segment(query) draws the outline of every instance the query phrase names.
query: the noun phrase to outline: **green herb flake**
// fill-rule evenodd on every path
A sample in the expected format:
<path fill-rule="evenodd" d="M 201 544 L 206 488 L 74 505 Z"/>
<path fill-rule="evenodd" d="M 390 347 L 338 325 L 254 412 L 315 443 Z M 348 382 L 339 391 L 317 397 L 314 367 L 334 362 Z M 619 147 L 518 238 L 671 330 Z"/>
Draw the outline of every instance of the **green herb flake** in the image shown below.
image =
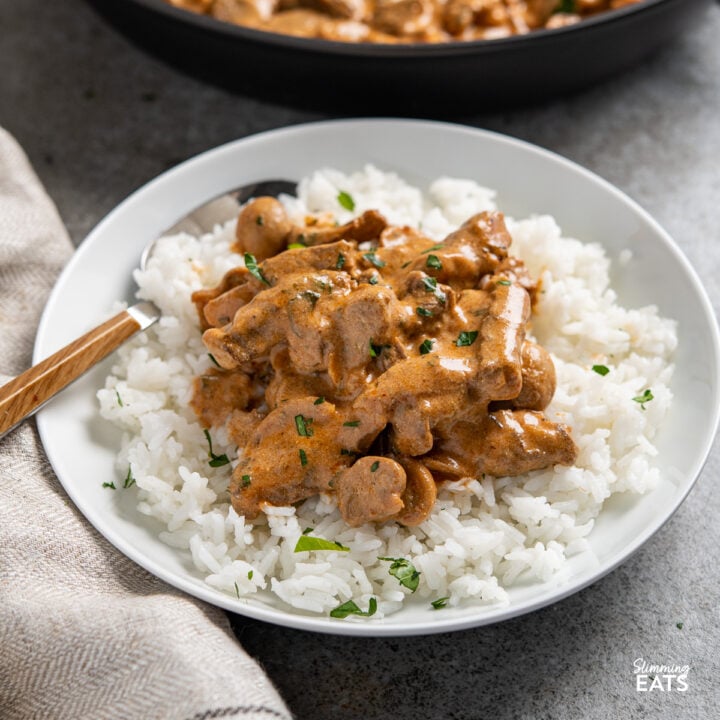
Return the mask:
<path fill-rule="evenodd" d="M 295 553 L 309 551 L 339 551 L 346 552 L 350 549 L 338 542 L 303 534 L 299 537 L 294 550 Z"/>
<path fill-rule="evenodd" d="M 374 344 L 371 339 L 369 342 L 369 351 L 370 357 L 375 358 L 381 354 L 383 350 L 390 347 L 389 345 L 380 345 Z"/>
<path fill-rule="evenodd" d="M 381 268 L 385 267 L 386 263 L 382 259 L 378 258 L 375 252 L 367 252 L 361 256 L 376 267 Z"/>
<path fill-rule="evenodd" d="M 313 404 L 316 405 L 324 404 L 325 400 L 324 396 L 319 396 L 314 402 Z"/>
<path fill-rule="evenodd" d="M 129 488 L 136 483 L 135 479 L 132 475 L 131 467 L 128 467 L 128 471 L 123 483 L 123 488 L 125 489 Z"/>
<path fill-rule="evenodd" d="M 230 463 L 229 457 L 225 454 L 219 455 L 214 454 L 211 436 L 208 430 L 204 429 L 203 431 L 209 446 L 208 456 L 210 459 L 208 464 L 212 467 L 220 467 Z"/>
<path fill-rule="evenodd" d="M 420 344 L 419 349 L 420 354 L 427 354 L 431 352 L 434 341 L 431 339 L 426 339 Z"/>
<path fill-rule="evenodd" d="M 359 420 L 354 420 L 356 421 L 347 421 L 343 423 L 343 426 L 348 427 L 357 427 L 361 424 Z"/>
<path fill-rule="evenodd" d="M 355 202 L 353 198 L 350 194 L 345 191 L 339 191 L 337 198 L 338 203 L 345 209 L 351 212 L 355 210 Z"/>
<path fill-rule="evenodd" d="M 647 388 L 642 394 L 632 398 L 633 401 L 639 403 L 642 409 L 645 410 L 645 404 L 650 401 L 654 399 L 651 389 Z"/>
<path fill-rule="evenodd" d="M 256 224 L 257 225 L 261 227 L 264 225 L 264 219 L 262 215 L 258 215 L 255 220 Z"/>
<path fill-rule="evenodd" d="M 116 389 L 116 398 L 118 406 L 123 407 L 124 405 L 123 401 L 118 391 Z"/>
<path fill-rule="evenodd" d="M 593 365 L 592 370 L 596 373 L 602 376 L 603 376 L 607 375 L 610 371 L 608 367 L 604 365 Z"/>
<path fill-rule="evenodd" d="M 350 615 L 356 615 L 366 617 L 374 615 L 377 609 L 377 598 L 371 597 L 369 601 L 368 610 L 363 612 L 354 601 L 349 600 L 330 611 L 330 617 L 344 619 Z"/>
<path fill-rule="evenodd" d="M 682 622 L 678 622 L 677 624 L 676 622 L 676 627 L 680 630 L 682 630 L 684 626 L 684 623 Z"/>
<path fill-rule="evenodd" d="M 440 259 L 435 254 L 430 254 L 427 259 L 426 266 L 431 269 L 442 270 L 442 264 Z"/>
<path fill-rule="evenodd" d="M 252 579 L 254 575 L 254 569 L 253 571 L 252 569 L 248 571 L 247 576 L 248 580 L 252 580 Z"/>
<path fill-rule="evenodd" d="M 428 309 L 421 306 L 418 306 L 416 309 L 417 314 L 422 317 L 432 317 L 433 313 Z"/>
<path fill-rule="evenodd" d="M 308 462 L 307 457 L 307 455 L 304 449 L 299 449 L 299 456 L 302 468 L 306 466 Z"/>
<path fill-rule="evenodd" d="M 478 331 L 462 331 L 459 335 L 456 341 L 456 346 L 461 347 L 466 347 L 472 345 L 475 341 L 478 335 Z"/>
<path fill-rule="evenodd" d="M 210 353 L 208 353 L 208 357 L 210 358 L 211 362 L 219 368 L 221 367 L 220 365 L 214 356 Z"/>
<path fill-rule="evenodd" d="M 257 263 L 256 258 L 251 253 L 244 253 L 244 259 L 245 265 L 249 272 L 257 279 L 266 285 L 270 285 L 269 281 L 266 279 Z"/>
<path fill-rule="evenodd" d="M 307 527 L 303 530 L 302 535 L 306 535 L 312 532 L 314 528 L 310 527 Z"/>
<path fill-rule="evenodd" d="M 444 248 L 444 244 L 437 244 L 421 252 L 423 253 L 420 254 L 427 254 Z"/>
<path fill-rule="evenodd" d="M 553 13 L 562 13 L 571 14 L 575 13 L 575 0 L 559 0 L 555 10 L 553 10 Z"/>
<path fill-rule="evenodd" d="M 307 247 L 305 244 L 298 242 L 294 242 L 289 244 L 288 243 L 287 249 L 304 249 Z"/>
<path fill-rule="evenodd" d="M 379 281 L 379 280 L 378 276 L 374 274 L 374 275 L 369 278 L 368 282 L 372 285 L 377 285 Z"/>
<path fill-rule="evenodd" d="M 506 279 L 503 279 L 496 281 L 496 284 L 502 286 L 508 286 L 513 285 L 511 281 Z"/>
<path fill-rule="evenodd" d="M 239 588 L 237 582 L 234 582 L 234 586 L 235 592 L 237 598 L 240 599 L 240 593 Z"/>
<path fill-rule="evenodd" d="M 379 557 L 378 559 L 382 561 L 387 561 L 391 563 L 389 570 L 389 574 L 397 579 L 400 585 L 410 589 L 412 593 L 417 590 L 419 583 L 420 572 L 416 570 L 414 566 L 405 558 L 401 558 Z"/>
<path fill-rule="evenodd" d="M 309 424 L 313 423 L 311 418 L 306 418 L 301 414 L 294 416 L 295 425 L 298 435 L 302 437 L 310 437 L 313 435 L 313 431 Z"/>
<path fill-rule="evenodd" d="M 102 483 L 102 485 L 103 488 L 107 488 L 115 490 L 116 488 L 114 482 L 106 482 Z"/>
<path fill-rule="evenodd" d="M 379 461 L 374 461 L 369 470 L 373 473 L 377 471 L 379 467 Z"/>
<path fill-rule="evenodd" d="M 437 297 L 440 302 L 444 304 L 447 298 L 445 294 L 442 290 L 437 287 L 437 280 L 433 277 L 424 277 L 423 280 L 423 284 L 427 292 L 431 292 Z"/>
<path fill-rule="evenodd" d="M 446 607 L 449 597 L 442 597 L 430 602 L 433 609 L 438 610 Z"/>
<path fill-rule="evenodd" d="M 250 486 L 251 484 L 251 479 L 250 475 L 246 474 L 241 476 L 241 484 L 242 488 L 246 488 Z"/>
<path fill-rule="evenodd" d="M 335 267 L 339 270 L 343 268 L 345 265 L 345 256 L 341 253 L 339 253 L 337 259 Z"/>

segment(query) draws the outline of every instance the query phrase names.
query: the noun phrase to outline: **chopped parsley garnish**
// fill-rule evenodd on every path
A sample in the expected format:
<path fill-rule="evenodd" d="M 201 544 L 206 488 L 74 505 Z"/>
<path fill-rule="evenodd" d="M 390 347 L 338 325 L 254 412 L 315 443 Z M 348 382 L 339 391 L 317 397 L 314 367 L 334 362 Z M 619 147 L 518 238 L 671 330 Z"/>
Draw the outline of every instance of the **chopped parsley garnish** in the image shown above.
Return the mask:
<path fill-rule="evenodd" d="M 355 202 L 353 198 L 350 194 L 345 191 L 339 191 L 337 198 L 338 203 L 345 209 L 351 212 L 355 210 Z"/>
<path fill-rule="evenodd" d="M 220 368 L 221 367 L 220 365 L 214 356 L 210 353 L 208 353 L 208 356 L 212 362 L 214 364 L 218 367 Z"/>
<path fill-rule="evenodd" d="M 362 611 L 353 600 L 349 600 L 330 611 L 330 616 L 336 618 L 345 618 L 352 614 L 367 617 L 374 615 L 377 609 L 377 598 L 371 597 L 369 601 L 368 611 Z"/>
<path fill-rule="evenodd" d="M 270 285 L 269 281 L 266 279 L 257 263 L 256 259 L 253 255 L 249 253 L 245 253 L 244 256 L 245 265 L 249 272 L 257 279 L 267 285 Z"/>
<path fill-rule="evenodd" d="M 604 365 L 593 365 L 592 370 L 596 373 L 602 376 L 603 376 L 607 375 L 610 371 L 608 367 Z"/>
<path fill-rule="evenodd" d="M 509 286 L 512 284 L 510 280 L 505 279 L 501 279 L 501 280 L 496 281 L 496 284 L 502 286 Z"/>
<path fill-rule="evenodd" d="M 230 463 L 229 457 L 225 454 L 219 455 L 214 454 L 213 449 L 211 436 L 208 430 L 204 429 L 203 431 L 207 440 L 209 446 L 208 457 L 210 458 L 209 465 L 212 467 L 220 467 Z"/>
<path fill-rule="evenodd" d="M 427 259 L 426 266 L 429 268 L 440 270 L 442 269 L 442 264 L 440 259 L 434 254 L 430 254 Z"/>
<path fill-rule="evenodd" d="M 456 341 L 456 346 L 460 347 L 464 347 L 472 345 L 475 341 L 478 335 L 478 331 L 462 331 L 459 335 Z"/>
<path fill-rule="evenodd" d="M 430 339 L 425 339 L 419 347 L 420 354 L 427 354 L 431 352 L 434 341 Z"/>
<path fill-rule="evenodd" d="M 324 396 L 319 396 L 314 402 L 313 404 L 316 405 L 324 404 L 325 400 Z"/>
<path fill-rule="evenodd" d="M 301 534 L 306 535 L 313 531 L 314 528 L 310 527 L 306 527 Z"/>
<path fill-rule="evenodd" d="M 307 247 L 306 245 L 300 242 L 294 242 L 289 244 L 288 243 L 287 249 L 303 249 Z"/>
<path fill-rule="evenodd" d="M 369 278 L 369 281 L 368 279 L 369 284 L 374 285 L 378 284 L 379 280 L 378 276 L 374 274 L 374 275 Z"/>
<path fill-rule="evenodd" d="M 571 14 L 575 12 L 575 0 L 559 0 L 556 9 L 552 12 L 557 13 L 566 13 Z"/>
<path fill-rule="evenodd" d="M 446 295 L 442 290 L 437 288 L 437 280 L 433 277 L 424 277 L 423 280 L 423 284 L 427 292 L 433 292 L 440 302 L 444 304 L 446 301 Z"/>
<path fill-rule="evenodd" d="M 313 434 L 313 430 L 309 426 L 312 422 L 312 418 L 306 418 L 301 414 L 294 416 L 295 425 L 298 435 L 302 437 L 311 437 Z"/>
<path fill-rule="evenodd" d="M 304 449 L 299 449 L 299 456 L 301 464 L 301 466 L 305 467 L 306 466 L 308 461 L 307 459 L 307 455 Z"/>
<path fill-rule="evenodd" d="M 307 551 L 339 551 L 348 552 L 349 548 L 336 541 L 331 541 L 324 539 L 303 534 L 299 537 L 294 550 L 295 553 Z"/>
<path fill-rule="evenodd" d="M 127 489 L 128 488 L 135 484 L 136 481 L 132 475 L 131 467 L 128 467 L 128 471 L 123 483 L 123 488 Z"/>
<path fill-rule="evenodd" d="M 419 316 L 426 317 L 432 317 L 433 313 L 428 309 L 421 306 L 416 307 L 416 311 Z"/>
<path fill-rule="evenodd" d="M 642 394 L 632 398 L 633 401 L 639 403 L 642 409 L 645 410 L 645 403 L 646 403 L 654 399 L 651 389 L 647 388 Z"/>
<path fill-rule="evenodd" d="M 256 224 L 259 226 L 263 226 L 264 224 L 264 219 L 262 215 L 258 215 L 256 218 Z"/>
<path fill-rule="evenodd" d="M 386 263 L 382 259 L 378 258 L 375 252 L 368 252 L 364 253 L 362 257 L 366 259 L 376 267 L 379 268 L 385 267 Z"/>
<path fill-rule="evenodd" d="M 107 488 L 115 490 L 116 488 L 114 482 L 106 482 L 102 483 L 102 485 L 103 488 Z"/>
<path fill-rule="evenodd" d="M 117 404 L 121 407 L 125 406 L 124 405 L 123 401 L 118 391 L 116 389 L 116 396 Z"/>
<path fill-rule="evenodd" d="M 241 476 L 241 484 L 242 488 L 246 488 L 249 487 L 251 483 L 251 479 L 250 475 L 246 474 Z"/>
<path fill-rule="evenodd" d="M 420 254 L 425 254 L 433 252 L 444 248 L 444 244 L 437 244 L 421 252 L 423 253 Z"/>
<path fill-rule="evenodd" d="M 252 569 L 248 571 L 247 576 L 248 580 L 252 580 L 252 579 L 254 575 L 254 569 L 253 571 Z"/>
<path fill-rule="evenodd" d="M 357 427 L 361 424 L 359 420 L 354 420 L 356 421 L 348 421 L 343 423 L 343 426 L 348 427 Z"/>
<path fill-rule="evenodd" d="M 339 253 L 337 259 L 335 268 L 339 270 L 343 268 L 345 264 L 345 256 L 341 253 Z"/>
<path fill-rule="evenodd" d="M 684 623 L 682 622 L 678 622 L 677 624 L 676 622 L 676 627 L 680 630 L 682 630 L 684 626 Z"/>
<path fill-rule="evenodd" d="M 389 345 L 376 345 L 370 339 L 369 344 L 369 351 L 370 357 L 374 358 L 379 356 L 385 348 L 389 348 Z"/>
<path fill-rule="evenodd" d="M 400 585 L 410 589 L 413 593 L 417 590 L 419 583 L 420 572 L 416 570 L 414 566 L 405 558 L 401 558 L 379 557 L 378 560 L 391 562 L 389 570 L 390 575 L 398 579 Z"/>
<path fill-rule="evenodd" d="M 449 599 L 449 597 L 441 597 L 431 602 L 431 606 L 436 610 L 444 608 L 447 606 L 447 602 Z"/>
<path fill-rule="evenodd" d="M 238 588 L 237 582 L 234 582 L 234 585 L 236 596 L 239 600 L 240 596 L 239 587 Z"/>
<path fill-rule="evenodd" d="M 374 461 L 369 470 L 373 473 L 377 471 L 379 467 L 379 461 Z"/>

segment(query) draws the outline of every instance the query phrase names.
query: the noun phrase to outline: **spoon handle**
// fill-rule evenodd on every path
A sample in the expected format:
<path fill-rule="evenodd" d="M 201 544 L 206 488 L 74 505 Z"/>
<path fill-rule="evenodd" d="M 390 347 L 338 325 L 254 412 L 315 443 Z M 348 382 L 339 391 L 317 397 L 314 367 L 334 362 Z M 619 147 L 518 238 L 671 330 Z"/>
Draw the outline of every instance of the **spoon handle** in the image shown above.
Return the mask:
<path fill-rule="evenodd" d="M 159 311 L 152 303 L 141 302 L 118 314 L 27 370 L 0 388 L 0 438 L 33 413 L 56 394 L 107 356 L 136 333 L 147 328 L 159 318 Z"/>

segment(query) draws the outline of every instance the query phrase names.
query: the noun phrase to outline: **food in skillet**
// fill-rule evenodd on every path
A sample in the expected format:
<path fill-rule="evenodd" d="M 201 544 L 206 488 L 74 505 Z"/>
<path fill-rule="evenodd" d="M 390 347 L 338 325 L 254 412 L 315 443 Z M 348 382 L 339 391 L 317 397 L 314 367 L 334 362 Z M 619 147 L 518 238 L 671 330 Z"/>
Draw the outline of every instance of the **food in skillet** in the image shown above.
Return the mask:
<path fill-rule="evenodd" d="M 161 539 L 187 556 L 208 584 L 232 596 L 355 621 L 391 614 L 413 600 L 431 610 L 468 603 L 503 603 L 514 582 L 557 577 L 571 556 L 588 550 L 587 539 L 609 496 L 649 491 L 658 480 L 653 439 L 671 405 L 672 355 L 677 339 L 674 323 L 659 316 L 655 308 L 622 308 L 609 284 L 610 261 L 598 244 L 565 238 L 551 217 L 501 218 L 492 192 L 471 181 L 441 178 L 422 191 L 392 174 L 370 167 L 351 174 L 321 170 L 299 183 L 298 197 L 257 203 L 241 213 L 239 243 L 236 217 L 160 240 L 145 271 L 136 275 L 141 297 L 157 302 L 163 314 L 158 326 L 124 346 L 99 396 L 102 415 L 124 430 L 113 494 L 153 520 Z M 482 344 L 495 346 L 499 372 L 493 376 Z M 533 418 L 539 433 L 528 446 L 519 442 Z M 385 491 L 366 495 L 368 477 Z M 633 264 L 626 252 L 612 262 Z M 522 385 L 517 393 L 518 346 Z"/>
<path fill-rule="evenodd" d="M 220 20 L 257 29 L 291 35 L 341 41 L 386 43 L 409 42 L 442 42 L 499 38 L 526 33 L 540 29 L 552 29 L 575 23 L 599 13 L 637 3 L 643 0 L 165 0 L 174 6 L 198 13 L 207 14 Z"/>
<path fill-rule="evenodd" d="M 436 480 L 516 475 L 575 460 L 576 448 L 566 428 L 542 415 L 555 391 L 555 369 L 547 351 L 524 336 L 537 286 L 520 260 L 509 256 L 511 239 L 500 212 L 476 213 L 439 244 L 413 228 L 392 226 L 374 209 L 341 226 L 312 217 L 307 225 L 293 226 L 279 201 L 261 197 L 245 206 L 239 217 L 233 250 L 245 256 L 245 266 L 229 270 L 218 287 L 193 294 L 205 330 L 204 343 L 222 369 L 214 368 L 196 380 L 193 405 L 205 427 L 228 423 L 228 434 L 243 449 L 229 489 L 234 509 L 249 519 L 257 517 L 264 503 L 284 507 L 322 492 L 335 495 L 342 518 L 351 526 L 394 519 L 405 525 L 419 525 L 427 518 L 436 500 Z"/>

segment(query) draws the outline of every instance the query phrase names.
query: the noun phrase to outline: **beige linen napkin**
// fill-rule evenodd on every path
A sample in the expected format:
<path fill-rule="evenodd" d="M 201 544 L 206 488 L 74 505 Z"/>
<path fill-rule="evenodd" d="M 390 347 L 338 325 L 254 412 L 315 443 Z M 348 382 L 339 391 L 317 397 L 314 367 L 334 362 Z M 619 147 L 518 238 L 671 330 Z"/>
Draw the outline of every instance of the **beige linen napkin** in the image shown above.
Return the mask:
<path fill-rule="evenodd" d="M 44 455 L 33 421 L 28 421 L 0 441 L 0 718 L 4 720 L 159 719 L 204 720 L 211 718 L 278 719 L 291 717 L 269 680 L 239 646 L 223 613 L 168 587 L 119 553 L 85 521 L 67 498 Z M 58 215 L 16 142 L 0 127 L 0 385 L 28 366 L 37 323 L 51 285 L 73 249 Z"/>

